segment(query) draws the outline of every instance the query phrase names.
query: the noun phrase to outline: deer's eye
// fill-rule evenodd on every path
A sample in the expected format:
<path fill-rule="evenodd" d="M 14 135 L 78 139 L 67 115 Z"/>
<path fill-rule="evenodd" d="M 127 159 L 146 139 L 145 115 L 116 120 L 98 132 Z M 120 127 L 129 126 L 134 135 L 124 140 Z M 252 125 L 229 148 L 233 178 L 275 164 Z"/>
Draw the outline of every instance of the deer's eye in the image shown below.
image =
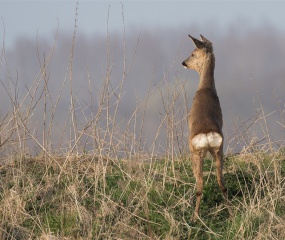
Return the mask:
<path fill-rule="evenodd" d="M 194 57 L 196 55 L 193 53 L 192 52 L 191 57 Z"/>

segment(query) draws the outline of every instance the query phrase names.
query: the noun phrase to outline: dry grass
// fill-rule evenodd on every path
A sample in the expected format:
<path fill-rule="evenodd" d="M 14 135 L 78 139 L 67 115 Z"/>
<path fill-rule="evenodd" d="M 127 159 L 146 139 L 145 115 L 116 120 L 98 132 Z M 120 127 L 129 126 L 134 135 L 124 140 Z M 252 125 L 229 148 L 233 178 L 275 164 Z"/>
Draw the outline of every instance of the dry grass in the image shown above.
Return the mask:
<path fill-rule="evenodd" d="M 0 210 L 2 239 L 50 239 L 111 239 L 263 239 L 283 239 L 285 235 L 284 226 L 285 216 L 284 191 L 285 159 L 284 152 L 280 151 L 273 154 L 263 153 L 242 155 L 228 158 L 225 175 L 229 191 L 229 195 L 235 214 L 230 220 L 211 167 L 211 160 L 207 159 L 205 168 L 209 171 L 205 174 L 206 181 L 201 211 L 202 218 L 195 224 L 190 221 L 193 210 L 195 187 L 189 160 L 181 159 L 174 162 L 174 174 L 172 164 L 164 160 L 154 160 L 150 163 L 131 160 L 116 160 L 109 158 L 101 158 L 88 155 L 75 158 L 27 158 L 5 165 L 1 170 L 1 206 Z M 275 173 L 274 164 L 276 164 L 278 171 Z"/>
<path fill-rule="evenodd" d="M 189 222 L 193 212 L 195 184 L 188 155 L 186 118 L 188 105 L 185 81 L 176 81 L 170 86 L 164 77 L 155 87 L 151 84 L 147 95 L 141 100 L 135 99 L 136 105 L 130 118 L 123 121 L 118 116 L 123 96 L 125 82 L 136 56 L 136 48 L 131 59 L 127 59 L 127 52 L 126 38 L 122 47 L 124 54 L 122 75 L 119 81 L 113 81 L 112 70 L 114 63 L 111 38 L 108 30 L 106 40 L 106 74 L 102 79 L 101 89 L 95 91 L 88 74 L 89 102 L 80 101 L 73 86 L 73 64 L 76 34 L 75 26 L 71 47 L 69 63 L 66 75 L 56 93 L 51 91 L 48 75 L 49 65 L 56 50 L 56 37 L 53 45 L 48 54 L 38 51 L 39 71 L 32 84 L 19 94 L 17 79 L 10 78 L 8 83 L 0 81 L 12 108 L 2 116 L 0 127 L 1 137 L 0 200 L 0 239 L 285 239 L 285 203 L 284 199 L 285 167 L 284 146 L 280 145 L 279 149 L 274 149 L 266 127 L 266 116 L 263 111 L 259 111 L 254 120 L 264 131 L 265 142 L 259 143 L 258 139 L 250 139 L 252 129 L 245 122 L 228 141 L 246 146 L 240 154 L 233 156 L 227 154 L 225 170 L 225 178 L 235 213 L 230 220 L 213 173 L 212 161 L 208 159 L 205 164 L 205 186 L 201 210 L 201 218 L 196 224 Z M 148 108 L 149 100 L 154 92 L 160 92 L 163 109 L 160 114 L 161 121 L 151 143 L 147 145 L 144 135 L 146 113 Z M 69 115 L 62 119 L 63 127 L 58 127 L 57 123 L 62 95 L 65 91 L 69 92 Z M 4 45 L 1 54 L 0 70 L 9 70 Z M 37 116 L 43 116 L 43 121 L 39 122 Z M 158 140 L 162 138 L 166 140 L 163 144 Z"/>

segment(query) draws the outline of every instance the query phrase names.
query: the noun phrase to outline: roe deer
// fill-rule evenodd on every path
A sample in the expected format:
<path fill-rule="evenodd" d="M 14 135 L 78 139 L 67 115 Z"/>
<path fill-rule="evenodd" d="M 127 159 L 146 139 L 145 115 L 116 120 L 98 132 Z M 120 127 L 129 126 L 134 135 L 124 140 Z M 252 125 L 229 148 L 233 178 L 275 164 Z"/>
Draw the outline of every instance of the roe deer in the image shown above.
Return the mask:
<path fill-rule="evenodd" d="M 195 211 L 192 220 L 195 221 L 198 217 L 203 188 L 203 163 L 205 155 L 209 151 L 216 161 L 217 175 L 218 184 L 227 202 L 229 213 L 232 215 L 227 196 L 227 190 L 224 183 L 222 171 L 223 169 L 223 139 L 222 126 L 223 122 L 221 109 L 215 86 L 214 74 L 215 62 L 215 56 L 214 58 L 212 43 L 200 34 L 201 41 L 189 35 L 195 44 L 196 48 L 189 57 L 182 64 L 185 68 L 194 70 L 198 72 L 200 79 L 198 89 L 195 95 L 190 112 L 188 121 L 190 133 L 189 144 L 192 156 L 191 157 L 193 172 L 196 179 L 196 197 L 197 195 Z"/>

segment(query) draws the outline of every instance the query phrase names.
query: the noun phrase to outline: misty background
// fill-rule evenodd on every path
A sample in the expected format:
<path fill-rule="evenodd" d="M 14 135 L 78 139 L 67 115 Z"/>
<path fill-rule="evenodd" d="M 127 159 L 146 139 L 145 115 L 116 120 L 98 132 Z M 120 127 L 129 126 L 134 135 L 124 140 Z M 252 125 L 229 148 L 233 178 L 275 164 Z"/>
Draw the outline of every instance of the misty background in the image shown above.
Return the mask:
<path fill-rule="evenodd" d="M 54 99 L 61 95 L 55 119 L 56 128 L 52 135 L 55 145 L 66 134 L 65 124 L 70 117 L 70 87 L 69 78 L 71 50 L 74 49 L 72 67 L 72 90 L 76 99 L 76 115 L 82 128 L 97 110 L 103 85 L 108 77 L 115 92 L 121 95 L 116 120 L 118 128 L 125 129 L 135 110 L 147 96 L 147 100 L 138 114 L 135 132 L 141 132 L 140 124 L 143 124 L 142 146 L 150 147 L 156 137 L 157 130 L 168 113 L 167 107 L 175 97 L 175 106 L 180 135 L 179 139 L 187 146 L 188 130 L 186 116 L 198 85 L 198 73 L 184 69 L 181 64 L 195 48 L 188 34 L 198 38 L 200 33 L 212 41 L 216 58 L 215 78 L 224 118 L 225 148 L 230 152 L 237 152 L 251 144 L 269 144 L 273 141 L 275 146 L 282 146 L 284 142 L 285 64 L 285 51 L 284 16 L 282 12 L 285 6 L 283 1 L 260 2 L 256 1 L 177 1 L 128 1 L 124 2 L 110 1 L 78 1 L 78 5 L 72 1 L 0 1 L 0 14 L 2 18 L 1 40 L 2 48 L 0 75 L 2 85 L 0 89 L 1 111 L 2 117 L 13 110 L 7 90 L 16 98 L 23 99 L 36 79 L 40 78 L 48 80 L 49 92 Z M 44 102 L 41 101 L 30 118 L 31 128 L 38 138 L 42 138 Z M 166 120 L 162 125 L 157 144 L 161 152 L 166 147 L 167 124 Z M 50 54 L 51 58 L 44 78 L 41 69 Z M 116 104 L 117 95 L 115 94 L 111 97 Z M 41 96 L 39 91 L 36 98 Z M 73 47 L 74 30 L 75 39 Z M 102 127 L 107 127 L 103 122 Z"/>

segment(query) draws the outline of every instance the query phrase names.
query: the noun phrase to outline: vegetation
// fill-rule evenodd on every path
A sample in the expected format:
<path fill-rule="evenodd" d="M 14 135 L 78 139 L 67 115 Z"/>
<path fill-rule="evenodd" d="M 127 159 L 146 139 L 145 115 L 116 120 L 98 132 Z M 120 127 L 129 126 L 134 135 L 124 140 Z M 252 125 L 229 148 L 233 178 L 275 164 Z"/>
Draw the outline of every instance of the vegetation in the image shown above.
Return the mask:
<path fill-rule="evenodd" d="M 0 174 L 1 178 L 0 192 L 1 202 L 0 209 L 1 225 L 1 239 L 284 239 L 285 235 L 284 223 L 285 209 L 284 193 L 285 163 L 285 154 L 280 151 L 273 154 L 267 154 L 257 153 L 228 157 L 225 172 L 225 177 L 234 213 L 234 218 L 230 219 L 211 166 L 212 159 L 206 159 L 205 187 L 201 209 L 201 219 L 194 223 L 190 220 L 193 213 L 195 197 L 194 186 L 195 182 L 191 170 L 191 165 L 189 159 L 178 159 L 174 161 L 174 173 L 170 163 L 163 160 L 152 159 L 147 163 L 142 161 L 104 158 L 97 158 L 91 155 L 77 158 L 25 158 L 16 160 L 2 167 Z"/>
<path fill-rule="evenodd" d="M 191 222 L 195 200 L 195 180 L 192 173 L 187 141 L 188 133 L 187 124 L 188 96 L 184 81 L 180 79 L 168 83 L 168 71 L 159 83 L 146 82 L 150 86 L 146 97 L 134 99 L 135 106 L 129 118 L 122 118 L 120 112 L 123 101 L 125 81 L 135 60 L 139 39 L 132 55 L 128 55 L 124 29 L 124 41 L 122 46 L 112 41 L 107 30 L 104 76 L 94 84 L 87 69 L 87 95 L 80 98 L 74 83 L 77 79 L 74 68 L 76 56 L 76 26 L 71 41 L 67 70 L 61 83 L 56 77 L 56 85 L 52 80 L 49 66 L 56 51 L 57 36 L 49 52 L 37 49 L 39 67 L 38 72 L 31 83 L 22 88 L 17 84 L 21 74 L 14 76 L 9 66 L 4 43 L 1 53 L 0 71 L 3 76 L 0 80 L 3 91 L 1 95 L 10 104 L 10 108 L 1 110 L 0 133 L 0 239 L 170 239 L 285 239 L 285 203 L 284 199 L 285 167 L 285 159 L 284 142 L 272 142 L 267 127 L 267 116 L 261 104 L 255 116 L 239 126 L 227 141 L 235 146 L 242 146 L 238 155 L 229 155 L 234 149 L 227 149 L 224 172 L 234 216 L 230 219 L 215 178 L 215 169 L 212 159 L 206 159 L 204 166 L 205 184 L 201 207 L 201 218 L 195 222 Z M 161 97 L 162 108 L 157 118 L 160 122 L 153 133 L 152 141 L 145 136 L 146 125 L 150 100 L 153 95 Z M 115 48 L 122 50 L 124 58 L 116 65 L 122 67 L 122 75 L 113 75 Z M 62 107 L 70 109 L 67 116 L 62 116 Z M 62 94 L 68 94 L 69 103 L 62 99 Z M 281 117 L 284 111 L 278 103 Z M 256 126 L 262 130 L 255 134 Z M 259 138 L 260 133 L 265 134 Z"/>

